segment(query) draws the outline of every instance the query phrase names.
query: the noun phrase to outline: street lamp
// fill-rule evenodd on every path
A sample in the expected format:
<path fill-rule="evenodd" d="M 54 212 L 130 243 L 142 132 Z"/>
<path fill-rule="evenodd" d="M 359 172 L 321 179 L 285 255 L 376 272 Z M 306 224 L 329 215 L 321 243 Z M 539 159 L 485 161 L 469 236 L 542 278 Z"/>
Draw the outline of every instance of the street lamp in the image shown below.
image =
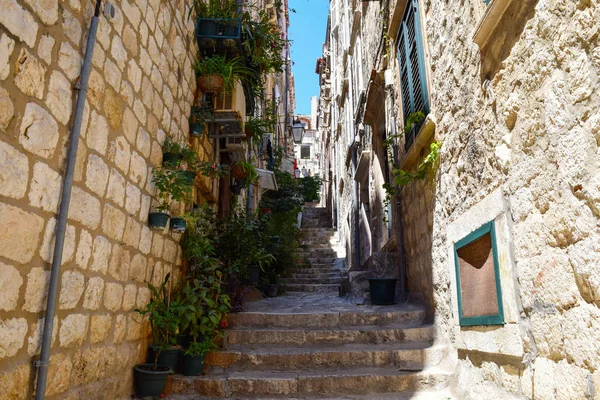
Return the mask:
<path fill-rule="evenodd" d="M 300 120 L 295 120 L 293 125 L 291 128 L 294 142 L 297 144 L 301 144 L 303 139 L 304 131 L 304 127 Z"/>

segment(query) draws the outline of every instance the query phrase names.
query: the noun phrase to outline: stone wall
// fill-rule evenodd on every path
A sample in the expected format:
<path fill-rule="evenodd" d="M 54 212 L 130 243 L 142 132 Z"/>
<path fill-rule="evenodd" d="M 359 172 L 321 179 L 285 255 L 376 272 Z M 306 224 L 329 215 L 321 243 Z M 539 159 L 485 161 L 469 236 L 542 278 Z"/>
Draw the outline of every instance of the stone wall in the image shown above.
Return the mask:
<path fill-rule="evenodd" d="M 143 281 L 160 282 L 168 271 L 179 277 L 181 254 L 178 235 L 151 231 L 146 222 L 154 191 L 151 181 L 152 167 L 162 162 L 160 143 L 167 136 L 187 138 L 187 120 L 195 86 L 192 64 L 194 52 L 193 24 L 187 17 L 186 1 L 161 2 L 156 0 L 130 2 L 113 0 L 116 11 L 114 19 L 100 18 L 78 155 L 66 239 L 47 393 L 49 399 L 127 399 L 132 391 L 132 366 L 145 358 L 149 328 L 132 309 L 144 306 L 151 296 Z M 38 356 L 53 246 L 54 229 L 76 92 L 73 88 L 78 79 L 94 4 L 90 1 L 70 0 L 0 0 L 0 195 L 0 327 L 0 391 L 3 399 L 27 399 L 32 395 L 36 373 L 31 362 Z"/>
<path fill-rule="evenodd" d="M 600 323 L 598 266 L 600 262 L 599 196 L 600 184 L 600 89 L 598 78 L 600 67 L 600 2 L 596 0 L 567 1 L 547 0 L 519 3 L 532 9 L 515 11 L 515 15 L 526 15 L 527 20 L 521 30 L 507 34 L 500 32 L 490 38 L 510 48 L 492 49 L 496 58 L 486 58 L 485 70 L 495 73 L 482 76 L 480 48 L 471 40 L 486 8 L 479 0 L 421 1 L 426 38 L 426 52 L 432 113 L 438 121 L 434 137 L 443 144 L 439 166 L 434 177 L 411 185 L 404 191 L 405 235 L 410 286 L 426 295 L 435 314 L 439 340 L 447 340 L 458 349 L 460 369 L 459 387 L 465 390 L 461 399 L 490 398 L 474 389 L 479 382 L 487 380 L 513 393 L 536 399 L 596 399 L 600 390 Z M 512 296 L 504 300 L 515 306 L 515 319 L 503 327 L 469 329 L 459 327 L 452 297 L 454 266 L 447 249 L 453 245 L 448 227 L 459 219 L 480 225 L 495 217 L 473 210 L 493 193 L 500 193 L 506 205 L 508 251 L 500 264 L 509 267 L 501 279 L 502 284 L 514 285 Z"/>

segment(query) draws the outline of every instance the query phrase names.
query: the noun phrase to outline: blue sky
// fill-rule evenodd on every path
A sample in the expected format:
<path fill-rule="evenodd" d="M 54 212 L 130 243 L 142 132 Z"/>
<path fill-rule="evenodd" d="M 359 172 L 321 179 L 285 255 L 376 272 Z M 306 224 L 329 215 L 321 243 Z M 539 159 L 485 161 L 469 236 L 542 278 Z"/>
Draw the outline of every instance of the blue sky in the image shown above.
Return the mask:
<path fill-rule="evenodd" d="M 289 0 L 290 16 L 289 38 L 293 41 L 292 46 L 292 60 L 295 64 L 291 67 L 295 77 L 296 109 L 296 114 L 310 114 L 310 97 L 319 94 L 318 76 L 315 72 L 316 61 L 322 54 L 322 45 L 325 40 L 325 34 L 329 9 L 329 0 Z M 296 14 L 290 10 L 295 8 Z"/>

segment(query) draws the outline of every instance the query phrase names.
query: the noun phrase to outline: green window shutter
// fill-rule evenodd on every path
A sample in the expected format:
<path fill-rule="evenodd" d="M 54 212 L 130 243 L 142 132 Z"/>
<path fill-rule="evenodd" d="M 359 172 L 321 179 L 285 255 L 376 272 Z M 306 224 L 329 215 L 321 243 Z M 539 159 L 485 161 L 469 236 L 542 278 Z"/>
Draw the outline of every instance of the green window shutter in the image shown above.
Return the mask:
<path fill-rule="evenodd" d="M 491 2 L 491 0 L 483 0 L 487 7 Z"/>
<path fill-rule="evenodd" d="M 418 1 L 416 0 L 409 0 L 403 17 L 398 40 L 398 56 L 400 68 L 401 88 L 401 92 L 404 121 L 405 123 L 410 114 L 421 110 L 426 116 L 429 112 L 429 106 L 428 91 L 426 77 L 425 60 L 423 48 L 423 42 Z M 409 148 L 414 138 L 407 138 L 406 144 Z"/>

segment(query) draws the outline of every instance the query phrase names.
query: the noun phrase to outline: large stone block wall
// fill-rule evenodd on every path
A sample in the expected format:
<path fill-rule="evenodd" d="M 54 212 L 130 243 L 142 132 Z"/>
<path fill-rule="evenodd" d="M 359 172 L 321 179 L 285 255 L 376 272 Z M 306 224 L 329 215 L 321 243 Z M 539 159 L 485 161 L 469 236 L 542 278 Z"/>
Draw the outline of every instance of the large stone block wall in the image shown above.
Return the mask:
<path fill-rule="evenodd" d="M 461 398 L 488 398 L 472 388 L 485 379 L 513 393 L 536 399 L 596 399 L 600 390 L 600 284 L 598 278 L 600 259 L 599 203 L 600 199 L 600 86 L 598 80 L 600 69 L 600 2 L 596 0 L 574 1 L 545 0 L 517 3 L 531 7 L 526 23 L 514 42 L 503 41 L 510 48 L 495 52 L 507 56 L 495 66 L 486 65 L 487 70 L 497 70 L 488 86 L 481 77 L 481 49 L 471 40 L 483 14 L 484 5 L 478 0 L 420 1 L 424 16 L 432 111 L 438 121 L 434 138 L 444 144 L 435 177 L 411 185 L 404 191 L 405 233 L 409 278 L 413 289 L 425 293 L 435 314 L 439 339 L 451 342 L 459 351 L 461 373 L 458 384 L 465 391 Z M 514 298 L 506 299 L 517 306 L 516 336 L 506 334 L 508 327 L 471 329 L 457 327 L 451 292 L 453 264 L 448 255 L 447 227 L 495 191 L 499 191 L 507 203 L 513 274 L 501 277 L 514 281 Z M 517 342 L 517 349 L 505 350 Z"/>
<path fill-rule="evenodd" d="M 153 200 L 152 167 L 162 162 L 160 143 L 166 137 L 187 138 L 189 109 L 194 97 L 195 82 L 192 64 L 195 51 L 192 21 L 188 19 L 188 2 L 174 0 L 169 2 L 113 0 L 116 11 L 114 19 L 100 18 L 78 155 L 67 231 L 47 393 L 49 399 L 127 399 L 132 391 L 132 366 L 145 358 L 149 326 L 132 310 L 145 305 L 151 296 L 144 281 L 159 282 L 169 271 L 178 279 L 181 262 L 179 235 L 152 231 L 147 227 L 147 216 Z M 4 400 L 31 398 L 35 376 L 32 360 L 38 356 L 53 245 L 54 230 L 76 93 L 73 88 L 78 80 L 94 4 L 86 0 L 0 0 L 0 195 L 0 392 Z"/>

